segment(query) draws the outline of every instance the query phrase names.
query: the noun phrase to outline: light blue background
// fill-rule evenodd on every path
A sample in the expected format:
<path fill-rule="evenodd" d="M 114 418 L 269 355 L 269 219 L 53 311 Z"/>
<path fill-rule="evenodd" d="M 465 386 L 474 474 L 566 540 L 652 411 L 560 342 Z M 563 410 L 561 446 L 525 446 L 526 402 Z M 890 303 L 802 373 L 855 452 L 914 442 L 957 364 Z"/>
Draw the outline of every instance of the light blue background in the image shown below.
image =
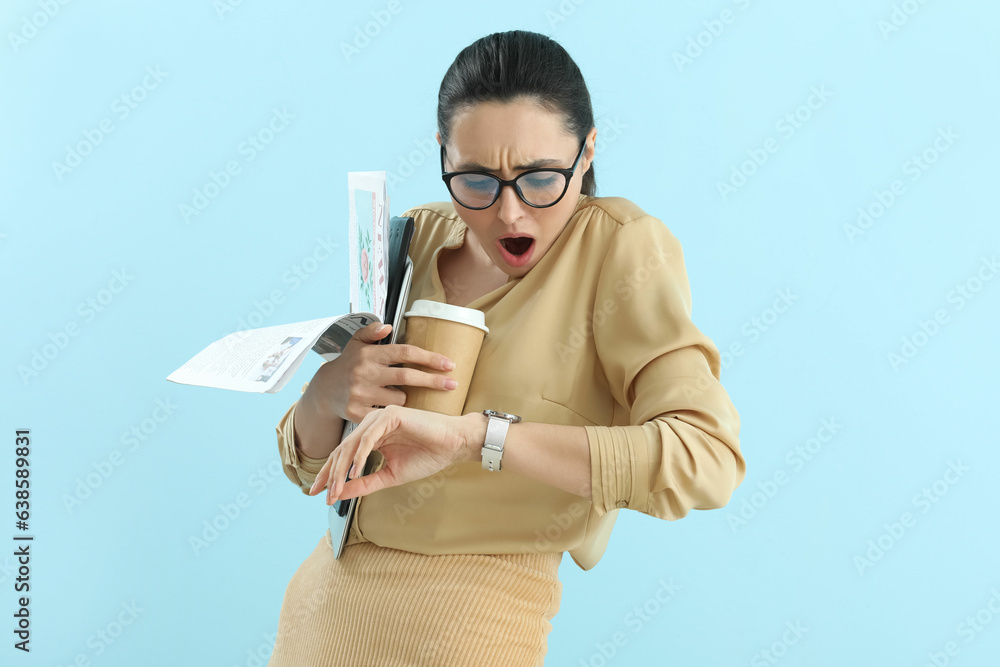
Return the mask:
<path fill-rule="evenodd" d="M 895 12 L 889 0 L 629 3 L 615 2 L 400 3 L 401 10 L 350 59 L 341 50 L 387 3 L 247 0 L 220 15 L 210 0 L 176 2 L 70 2 L 32 33 L 40 2 L 6 1 L 0 20 L 0 261 L 3 367 L 0 487 L 12 489 L 14 429 L 32 431 L 32 653 L 12 649 L 14 558 L 1 548 L 2 664 L 68 665 L 80 654 L 96 665 L 253 665 L 257 649 L 266 657 L 286 584 L 326 528 L 326 505 L 294 488 L 278 470 L 274 426 L 320 363 L 313 354 L 282 394 L 263 396 L 175 385 L 164 377 L 209 343 L 253 320 L 269 326 L 345 312 L 348 300 L 346 171 L 386 169 L 401 177 L 390 190 L 391 212 L 446 197 L 433 144 L 437 85 L 458 50 L 491 31 L 522 28 L 553 35 L 574 55 L 590 85 L 599 133 L 598 194 L 628 197 L 666 223 L 683 244 L 697 324 L 723 349 L 742 342 L 743 354 L 729 359 L 721 378 L 740 414 L 748 475 L 726 508 L 667 522 L 625 510 L 602 562 L 588 573 L 563 559 L 564 597 L 549 640 L 548 665 L 925 665 L 931 657 L 964 667 L 996 664 L 1000 638 L 998 548 L 997 332 L 1000 282 L 982 263 L 1000 251 L 996 208 L 1000 66 L 995 2 L 899 2 L 915 13 L 891 33 L 879 29 Z M 241 172 L 189 223 L 178 211 L 232 159 Z M 51 166 L 105 118 L 114 129 L 61 181 Z M 188 541 L 242 492 L 251 503 L 197 556 Z M 778 149 L 734 192 L 721 197 L 717 185 L 771 137 Z M 898 178 L 905 188 L 886 212 L 853 240 L 844 229 Z M 63 498 L 117 450 L 122 464 L 71 512 Z M 239 149 L 278 109 L 295 116 L 253 160 Z M 80 328 L 37 375 L 23 379 L 17 370 L 74 322 Z M 907 165 L 949 127 L 958 138 L 914 181 Z M 125 118 L 111 105 L 142 82 L 148 67 L 166 75 Z M 92 320 L 77 306 L 106 288 L 117 270 L 132 278 Z M 842 426 L 801 468 L 787 456 L 819 434 L 824 418 Z M 177 406 L 135 449 L 122 436 L 151 418 L 159 400 Z M 132 602 L 142 611 L 111 645 L 95 638 Z M 916 336 L 916 355 L 894 368 L 887 357 Z M 307 263 L 327 237 L 340 246 L 324 262 Z M 795 299 L 774 321 L 768 312 L 781 289 Z M 805 120 L 790 137 L 776 123 L 797 110 Z M 948 319 L 926 338 L 919 327 L 941 308 Z M 959 284 L 981 289 L 959 309 L 953 292 Z M 669 603 L 655 602 L 661 580 L 678 587 Z M 914 498 L 937 481 L 942 495 L 934 504 Z M 865 567 L 870 540 L 890 548 Z M 14 534 L 11 489 L 0 507 Z M 832 95 L 805 110 L 814 86 Z M 679 67 L 674 56 L 690 47 L 697 57 Z M 956 460 L 968 470 L 942 482 Z M 296 284 L 294 266 L 315 269 Z M 909 511 L 910 527 L 892 528 Z"/>

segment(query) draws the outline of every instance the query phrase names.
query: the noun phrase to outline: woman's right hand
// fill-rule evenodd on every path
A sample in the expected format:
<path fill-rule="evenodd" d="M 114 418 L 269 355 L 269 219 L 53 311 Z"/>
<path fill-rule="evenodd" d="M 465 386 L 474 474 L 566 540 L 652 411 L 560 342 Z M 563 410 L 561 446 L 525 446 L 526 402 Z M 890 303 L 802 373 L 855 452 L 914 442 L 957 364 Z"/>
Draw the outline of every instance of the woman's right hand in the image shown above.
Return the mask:
<path fill-rule="evenodd" d="M 391 333 L 392 326 L 372 323 L 355 333 L 338 357 L 322 365 L 317 371 L 303 396 L 322 414 L 338 417 L 359 424 L 366 415 L 378 406 L 405 405 L 406 393 L 393 385 L 420 386 L 444 390 L 451 390 L 458 384 L 450 377 L 414 368 L 402 368 L 393 365 L 404 363 L 425 367 L 439 372 L 452 370 L 455 364 L 445 356 L 413 345 L 401 344 L 376 344 Z"/>

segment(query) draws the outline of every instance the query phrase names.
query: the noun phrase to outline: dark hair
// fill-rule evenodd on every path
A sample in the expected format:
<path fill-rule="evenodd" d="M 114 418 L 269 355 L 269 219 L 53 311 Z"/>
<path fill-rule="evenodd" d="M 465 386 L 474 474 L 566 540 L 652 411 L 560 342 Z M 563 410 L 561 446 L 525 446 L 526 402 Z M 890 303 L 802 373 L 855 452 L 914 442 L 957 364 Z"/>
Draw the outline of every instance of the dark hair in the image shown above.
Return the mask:
<path fill-rule="evenodd" d="M 437 121 L 442 143 L 446 143 L 452 120 L 457 113 L 481 102 L 510 102 L 520 98 L 532 99 L 546 109 L 562 115 L 565 129 L 582 142 L 594 124 L 590 95 L 580 69 L 562 46 L 547 36 L 527 31 L 516 30 L 487 35 L 462 50 L 444 75 L 438 95 Z M 594 196 L 596 187 L 593 163 L 582 181 L 582 194 Z"/>

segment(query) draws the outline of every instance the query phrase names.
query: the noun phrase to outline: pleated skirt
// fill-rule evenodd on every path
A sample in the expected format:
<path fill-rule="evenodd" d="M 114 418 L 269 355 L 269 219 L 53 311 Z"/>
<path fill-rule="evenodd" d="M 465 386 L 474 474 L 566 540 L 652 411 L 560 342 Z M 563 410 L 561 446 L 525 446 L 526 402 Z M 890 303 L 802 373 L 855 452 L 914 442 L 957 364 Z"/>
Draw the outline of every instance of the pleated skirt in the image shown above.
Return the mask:
<path fill-rule="evenodd" d="M 557 573 L 562 553 L 427 555 L 378 546 L 370 542 L 347 545 L 340 559 L 334 558 L 329 531 L 294 574 L 286 590 L 280 613 L 277 636 L 268 667 L 467 667 L 542 667 L 552 620 L 559 609 L 562 587 Z"/>

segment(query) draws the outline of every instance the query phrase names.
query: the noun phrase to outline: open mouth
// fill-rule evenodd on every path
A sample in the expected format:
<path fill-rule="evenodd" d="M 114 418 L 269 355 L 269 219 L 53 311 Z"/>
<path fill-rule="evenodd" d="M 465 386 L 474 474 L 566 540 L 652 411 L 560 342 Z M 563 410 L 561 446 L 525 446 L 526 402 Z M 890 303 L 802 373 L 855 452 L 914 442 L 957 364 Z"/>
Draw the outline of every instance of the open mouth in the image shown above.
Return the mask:
<path fill-rule="evenodd" d="M 501 239 L 501 243 L 508 252 L 515 256 L 519 256 L 527 252 L 532 245 L 534 239 L 530 237 L 508 237 L 510 238 Z"/>
<path fill-rule="evenodd" d="M 503 261 L 510 267 L 524 267 L 530 263 L 534 254 L 534 241 L 536 240 L 529 236 L 511 236 L 495 240 L 496 247 Z"/>

